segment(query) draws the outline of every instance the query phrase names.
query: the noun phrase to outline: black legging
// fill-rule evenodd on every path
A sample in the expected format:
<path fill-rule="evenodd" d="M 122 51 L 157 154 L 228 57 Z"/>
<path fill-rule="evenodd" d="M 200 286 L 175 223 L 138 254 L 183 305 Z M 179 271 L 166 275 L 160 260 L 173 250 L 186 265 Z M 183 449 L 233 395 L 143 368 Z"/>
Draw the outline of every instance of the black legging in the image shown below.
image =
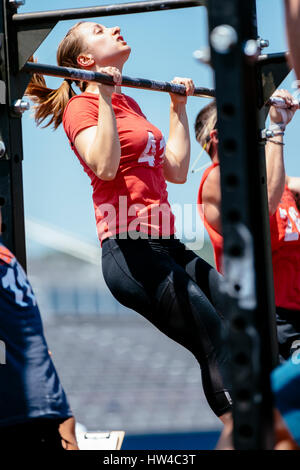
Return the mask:
<path fill-rule="evenodd" d="M 218 292 L 218 279 L 220 275 L 211 266 L 187 248 L 177 238 L 165 239 L 108 239 L 103 241 L 102 252 L 102 267 L 104 278 L 111 292 L 120 303 L 140 313 L 165 334 L 192 352 L 201 366 L 203 386 L 207 401 L 216 415 L 220 416 L 231 409 L 230 401 L 229 363 L 227 350 L 224 346 L 224 335 L 225 323 L 220 311 L 222 300 Z"/>

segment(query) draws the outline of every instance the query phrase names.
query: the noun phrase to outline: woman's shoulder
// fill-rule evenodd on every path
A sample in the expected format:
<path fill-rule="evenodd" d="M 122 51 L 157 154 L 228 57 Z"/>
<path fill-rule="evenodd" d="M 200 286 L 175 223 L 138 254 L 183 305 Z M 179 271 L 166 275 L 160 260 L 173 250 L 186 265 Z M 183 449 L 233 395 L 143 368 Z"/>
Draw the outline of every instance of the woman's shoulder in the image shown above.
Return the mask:
<path fill-rule="evenodd" d="M 63 122 L 72 118 L 78 118 L 79 112 L 82 117 L 85 112 L 95 114 L 98 110 L 98 96 L 90 93 L 82 93 L 72 97 L 68 102 L 64 111 L 63 116 Z"/>
<path fill-rule="evenodd" d="M 63 127 L 69 138 L 73 142 L 78 132 L 84 128 L 92 126 L 97 125 L 98 117 L 98 96 L 90 93 L 81 93 L 81 94 L 73 96 L 68 102 L 63 114 Z"/>
<path fill-rule="evenodd" d="M 75 107 L 83 107 L 81 108 L 87 107 L 92 104 L 93 105 L 95 105 L 98 99 L 98 96 L 94 94 L 84 92 L 74 96 L 69 100 L 65 109 L 65 111 L 69 109 L 70 107 L 74 108 Z"/>

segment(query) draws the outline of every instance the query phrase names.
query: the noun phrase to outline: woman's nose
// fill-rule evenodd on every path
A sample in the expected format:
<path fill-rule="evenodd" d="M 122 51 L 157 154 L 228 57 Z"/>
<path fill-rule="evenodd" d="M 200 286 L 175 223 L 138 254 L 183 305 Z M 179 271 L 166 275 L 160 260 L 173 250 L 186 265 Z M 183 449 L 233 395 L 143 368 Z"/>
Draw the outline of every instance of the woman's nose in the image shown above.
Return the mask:
<path fill-rule="evenodd" d="M 112 29 L 112 34 L 115 35 L 116 33 L 120 33 L 120 27 L 118 26 L 116 26 L 110 29 Z"/>

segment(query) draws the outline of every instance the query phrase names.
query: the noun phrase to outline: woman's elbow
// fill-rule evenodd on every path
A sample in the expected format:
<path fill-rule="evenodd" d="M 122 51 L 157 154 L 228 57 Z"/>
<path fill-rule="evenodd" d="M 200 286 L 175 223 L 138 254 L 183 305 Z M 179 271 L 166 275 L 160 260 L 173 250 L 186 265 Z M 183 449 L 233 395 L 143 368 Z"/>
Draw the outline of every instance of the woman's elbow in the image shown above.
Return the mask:
<path fill-rule="evenodd" d="M 268 200 L 268 205 L 269 215 L 272 216 L 276 211 L 278 207 L 280 200 L 274 199 L 274 200 L 270 198 Z"/>
<path fill-rule="evenodd" d="M 100 179 L 104 181 L 110 181 L 115 179 L 117 173 L 118 167 L 116 169 L 114 166 L 110 166 L 100 165 L 99 164 L 93 168 L 93 170 L 96 176 Z"/>
<path fill-rule="evenodd" d="M 109 181 L 114 180 L 118 171 L 120 160 L 120 156 L 118 155 L 111 154 L 106 158 L 102 158 L 100 161 L 95 158 L 89 158 L 86 160 L 90 168 L 99 179 L 105 181 Z"/>
<path fill-rule="evenodd" d="M 165 179 L 169 182 L 175 184 L 184 184 L 187 180 L 187 174 L 185 173 L 173 171 L 174 172 L 166 171 L 165 169 L 164 173 Z"/>
<path fill-rule="evenodd" d="M 186 183 L 187 179 L 187 177 L 179 177 L 175 180 L 175 184 L 182 184 Z"/>
<path fill-rule="evenodd" d="M 95 173 L 98 178 L 104 181 L 111 181 L 115 179 L 119 166 L 115 165 L 107 165 L 109 166 L 102 165 L 98 165 L 96 168 L 96 169 Z"/>
<path fill-rule="evenodd" d="M 104 181 L 111 181 L 115 179 L 116 175 L 117 172 L 115 171 L 103 170 L 97 170 L 96 175 L 98 178 Z"/>
<path fill-rule="evenodd" d="M 187 181 L 187 177 L 177 176 L 171 175 L 165 175 L 165 179 L 169 182 L 175 184 L 183 184 Z"/>

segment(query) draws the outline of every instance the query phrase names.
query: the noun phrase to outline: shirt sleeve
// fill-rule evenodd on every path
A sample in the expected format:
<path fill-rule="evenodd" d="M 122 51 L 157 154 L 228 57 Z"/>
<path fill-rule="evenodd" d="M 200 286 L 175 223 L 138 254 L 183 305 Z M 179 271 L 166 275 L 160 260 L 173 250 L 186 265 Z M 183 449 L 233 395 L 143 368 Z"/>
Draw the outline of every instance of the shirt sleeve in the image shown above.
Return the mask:
<path fill-rule="evenodd" d="M 68 104 L 63 117 L 63 125 L 66 133 L 72 145 L 74 145 L 75 139 L 79 132 L 89 127 L 97 126 L 98 122 L 98 102 L 79 95 L 71 100 Z"/>

